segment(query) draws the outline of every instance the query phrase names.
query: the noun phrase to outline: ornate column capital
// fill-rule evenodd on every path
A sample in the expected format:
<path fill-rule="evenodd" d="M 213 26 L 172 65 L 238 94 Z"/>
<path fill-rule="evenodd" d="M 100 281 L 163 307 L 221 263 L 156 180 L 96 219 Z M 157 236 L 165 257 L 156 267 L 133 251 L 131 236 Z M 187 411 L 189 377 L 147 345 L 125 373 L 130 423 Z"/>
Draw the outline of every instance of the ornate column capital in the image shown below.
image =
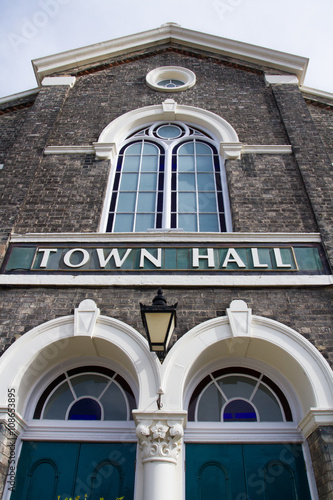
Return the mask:
<path fill-rule="evenodd" d="M 136 425 L 136 434 L 138 438 L 143 463 L 151 461 L 162 461 L 176 464 L 181 449 L 182 439 L 186 422 L 187 412 L 167 412 L 163 411 L 149 412 L 141 412 L 134 409 L 133 414 Z"/>

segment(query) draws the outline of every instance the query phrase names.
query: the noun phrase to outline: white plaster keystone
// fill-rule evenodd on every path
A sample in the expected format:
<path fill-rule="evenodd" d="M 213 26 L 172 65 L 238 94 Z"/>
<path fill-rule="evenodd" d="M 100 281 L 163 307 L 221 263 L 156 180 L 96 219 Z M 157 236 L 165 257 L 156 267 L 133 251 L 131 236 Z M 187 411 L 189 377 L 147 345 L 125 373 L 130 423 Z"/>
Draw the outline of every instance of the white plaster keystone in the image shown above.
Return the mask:
<path fill-rule="evenodd" d="M 94 301 L 89 299 L 86 299 L 80 303 L 78 308 L 75 308 L 74 319 L 74 336 L 79 335 L 86 335 L 92 337 L 96 323 L 98 317 L 100 313 L 100 311 Z"/>
<path fill-rule="evenodd" d="M 176 102 L 174 99 L 166 99 L 162 104 L 163 112 L 164 112 L 166 116 L 165 117 L 166 120 L 174 120 L 176 116 L 177 103 Z"/>
<path fill-rule="evenodd" d="M 230 306 L 227 310 L 227 314 L 229 321 L 233 337 L 237 337 L 246 335 L 251 336 L 251 327 L 252 309 L 248 308 L 247 304 L 241 300 L 235 300 L 230 303 Z"/>

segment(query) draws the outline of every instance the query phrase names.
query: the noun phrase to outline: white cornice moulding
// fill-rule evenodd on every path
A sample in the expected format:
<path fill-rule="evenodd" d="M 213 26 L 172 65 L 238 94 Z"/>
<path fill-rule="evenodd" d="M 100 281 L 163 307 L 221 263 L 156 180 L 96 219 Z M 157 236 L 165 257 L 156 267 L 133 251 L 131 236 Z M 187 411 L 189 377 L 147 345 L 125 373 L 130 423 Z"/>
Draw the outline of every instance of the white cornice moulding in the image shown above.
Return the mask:
<path fill-rule="evenodd" d="M 33 89 L 14 94 L 0 98 L 0 105 L 7 103 L 9 104 L 12 101 L 16 101 L 16 100 L 25 98 L 39 93 L 41 89 L 39 87 Z"/>
<path fill-rule="evenodd" d="M 269 75 L 265 74 L 265 80 L 267 84 L 293 84 L 298 85 L 299 83 L 299 79 L 294 75 Z"/>
<path fill-rule="evenodd" d="M 74 146 L 68 145 L 70 146 L 49 146 L 45 148 L 44 153 L 46 155 L 68 154 L 94 154 L 96 149 L 92 146 L 86 145 L 88 146 Z"/>
<path fill-rule="evenodd" d="M 42 81 L 42 86 L 68 86 L 71 88 L 75 85 L 76 79 L 76 77 L 70 76 L 62 76 L 58 77 L 45 77 Z"/>
<path fill-rule="evenodd" d="M 333 426 L 333 408 L 323 409 L 318 409 L 312 408 L 299 424 L 299 428 L 301 429 L 307 439 L 319 426 Z"/>
<path fill-rule="evenodd" d="M 120 273 L 111 275 L 97 274 L 78 275 L 40 274 L 30 274 L 0 275 L 0 286 L 76 286 L 95 287 L 116 286 L 120 285 L 125 286 L 164 286 L 203 287 L 211 286 L 222 287 L 265 287 L 282 286 L 286 287 L 333 286 L 333 275 L 248 275 L 208 274 L 202 275 L 199 270 L 195 275 L 182 274 L 172 275 L 160 274 L 158 269 L 154 275 L 149 275 L 139 272 L 132 275 L 124 275 Z"/>
<path fill-rule="evenodd" d="M 322 98 L 332 100 L 332 104 L 328 104 L 333 106 L 333 93 L 323 91 L 304 86 L 300 86 L 300 91 L 307 97 L 315 99 Z"/>
<path fill-rule="evenodd" d="M 235 58 L 245 61 L 278 69 L 296 75 L 303 84 L 308 63 L 308 58 L 303 57 L 228 39 L 183 28 L 177 25 L 169 23 L 158 28 L 108 41 L 33 60 L 32 62 L 38 83 L 40 83 L 46 75 L 72 68 L 78 68 L 122 55 L 130 52 L 173 42 L 189 47 Z"/>
<path fill-rule="evenodd" d="M 11 234 L 10 243 L 84 243 L 121 243 L 125 242 L 130 243 L 161 243 L 168 242 L 181 243 L 185 242 L 189 244 L 194 243 L 228 243 L 265 243 L 269 244 L 276 243 L 321 243 L 321 238 L 319 233 L 277 233 L 273 232 L 261 233 L 245 233 L 241 232 L 227 233 L 194 233 L 170 230 L 155 230 L 151 232 L 137 233 L 39 233 Z"/>
<path fill-rule="evenodd" d="M 242 154 L 273 154 L 271 155 L 280 154 L 292 154 L 292 146 L 288 145 L 242 145 Z"/>

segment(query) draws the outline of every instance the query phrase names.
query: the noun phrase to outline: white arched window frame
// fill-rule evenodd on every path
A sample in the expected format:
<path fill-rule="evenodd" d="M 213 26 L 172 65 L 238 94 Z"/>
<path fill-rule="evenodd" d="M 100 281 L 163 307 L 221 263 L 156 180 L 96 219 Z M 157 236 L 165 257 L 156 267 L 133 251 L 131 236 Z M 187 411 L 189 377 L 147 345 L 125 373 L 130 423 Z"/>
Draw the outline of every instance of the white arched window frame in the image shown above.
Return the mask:
<path fill-rule="evenodd" d="M 111 167 L 100 226 L 100 232 L 106 232 L 111 201 L 117 165 L 118 156 L 123 147 L 127 145 L 135 133 L 154 124 L 173 123 L 178 122 L 197 129 L 205 135 L 205 140 L 216 148 L 216 152 L 219 157 L 221 172 L 221 180 L 222 184 L 225 215 L 225 229 L 227 233 L 232 231 L 230 208 L 224 164 L 224 160 L 230 158 L 239 158 L 241 149 L 237 134 L 231 125 L 222 118 L 215 114 L 206 110 L 185 105 L 178 105 L 173 99 L 168 99 L 160 105 L 149 106 L 131 111 L 112 121 L 102 132 L 97 142 L 93 144 L 97 158 L 111 160 Z M 164 148 L 165 144 L 154 137 L 155 143 Z M 164 230 L 170 230 L 167 226 L 164 219 Z M 179 142 L 185 139 L 181 137 Z M 166 184 L 165 190 L 169 189 Z M 166 207 L 166 214 L 169 208 Z"/>
<path fill-rule="evenodd" d="M 225 232 L 231 229 L 229 203 L 224 169 L 217 150 L 216 143 L 208 133 L 201 131 L 182 122 L 158 122 L 138 131 L 132 132 L 121 148 L 111 179 L 112 187 L 109 191 L 109 207 L 105 231 L 110 232 L 141 232 L 152 230 L 183 230 L 189 232 Z"/>

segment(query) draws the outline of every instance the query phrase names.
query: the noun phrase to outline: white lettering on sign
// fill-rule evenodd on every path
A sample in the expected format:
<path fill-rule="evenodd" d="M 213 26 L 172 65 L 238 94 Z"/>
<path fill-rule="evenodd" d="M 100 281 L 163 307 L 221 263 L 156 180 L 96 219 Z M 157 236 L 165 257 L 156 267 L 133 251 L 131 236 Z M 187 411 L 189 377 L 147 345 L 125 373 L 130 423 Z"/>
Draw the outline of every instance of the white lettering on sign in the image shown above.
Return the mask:
<path fill-rule="evenodd" d="M 256 268 L 267 268 L 268 266 L 268 264 L 261 264 L 259 260 L 258 248 L 251 248 L 252 257 L 253 261 L 253 266 Z"/>
<path fill-rule="evenodd" d="M 90 257 L 89 253 L 87 250 L 79 248 L 75 248 L 70 250 L 64 255 L 64 258 L 63 260 L 65 265 L 72 268 L 76 268 L 81 267 L 87 263 L 89 261 Z M 82 254 L 82 259 L 80 263 L 76 264 L 72 264 L 70 259 L 75 252 L 81 252 Z"/>
<path fill-rule="evenodd" d="M 144 268 L 144 260 L 145 258 L 155 265 L 155 267 L 159 267 L 160 268 L 162 264 L 162 249 L 158 247 L 157 252 L 157 258 L 152 255 L 149 251 L 145 249 L 141 249 L 140 256 L 140 268 Z"/>
<path fill-rule="evenodd" d="M 276 262 L 277 268 L 291 268 L 291 264 L 284 264 L 282 259 L 281 252 L 280 248 L 274 248 L 274 254 Z"/>
<path fill-rule="evenodd" d="M 131 253 L 132 249 L 127 249 L 123 257 L 121 258 L 120 258 L 118 249 L 112 249 L 107 257 L 105 258 L 103 249 L 96 249 L 99 261 L 100 268 L 104 268 L 113 256 L 114 260 L 114 261 L 117 268 L 121 267 L 128 256 Z"/>
<path fill-rule="evenodd" d="M 199 267 L 199 259 L 207 259 L 208 261 L 208 267 L 213 268 L 215 267 L 214 254 L 214 249 L 212 248 L 208 248 L 207 251 L 207 255 L 205 255 L 199 254 L 199 249 L 197 248 L 193 248 L 193 261 L 192 263 L 193 267 Z"/>
<path fill-rule="evenodd" d="M 39 267 L 42 268 L 46 268 L 48 263 L 49 255 L 50 257 L 51 252 L 56 253 L 57 251 L 57 249 L 50 249 L 46 248 L 48 249 L 38 249 L 38 252 L 43 252 L 43 256 Z"/>
<path fill-rule="evenodd" d="M 224 261 L 222 265 L 222 268 L 226 268 L 227 267 L 229 263 L 236 263 L 239 268 L 246 268 L 246 266 L 234 248 L 229 248 L 228 251 Z"/>

